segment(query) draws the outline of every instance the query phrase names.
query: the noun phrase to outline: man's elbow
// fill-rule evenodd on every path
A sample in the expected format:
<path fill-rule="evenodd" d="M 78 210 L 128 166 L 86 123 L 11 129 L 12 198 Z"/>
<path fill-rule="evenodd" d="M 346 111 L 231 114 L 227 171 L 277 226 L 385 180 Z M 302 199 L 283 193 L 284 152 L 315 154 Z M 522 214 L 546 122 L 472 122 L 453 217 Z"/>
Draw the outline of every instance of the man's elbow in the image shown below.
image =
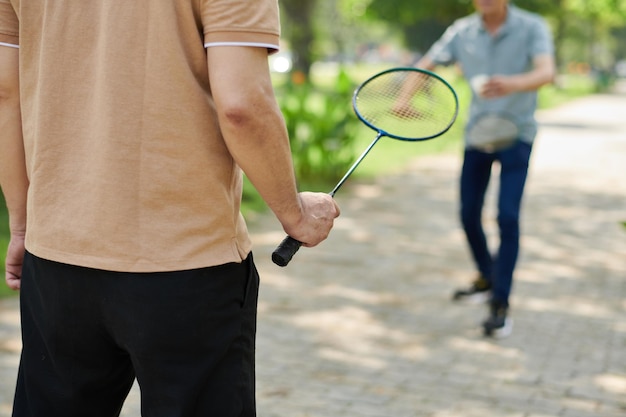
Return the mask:
<path fill-rule="evenodd" d="M 254 123 L 255 117 L 254 110 L 248 105 L 243 103 L 239 105 L 229 105 L 219 111 L 221 122 L 234 129 L 243 129 Z"/>
<path fill-rule="evenodd" d="M 237 100 L 237 99 L 226 102 L 222 102 L 218 108 L 218 112 L 221 123 L 228 125 L 231 129 L 242 130 L 258 129 L 266 120 L 274 120 L 279 111 L 275 103 L 271 101 L 266 97 L 257 97 L 256 99 L 250 98 Z"/>

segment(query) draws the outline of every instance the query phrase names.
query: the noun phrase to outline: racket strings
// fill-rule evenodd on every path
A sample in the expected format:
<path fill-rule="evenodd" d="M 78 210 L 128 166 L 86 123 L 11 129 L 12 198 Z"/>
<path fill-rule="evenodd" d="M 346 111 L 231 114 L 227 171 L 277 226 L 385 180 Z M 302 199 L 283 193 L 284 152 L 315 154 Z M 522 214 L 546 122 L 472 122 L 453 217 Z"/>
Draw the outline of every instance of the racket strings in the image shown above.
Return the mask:
<path fill-rule="evenodd" d="M 355 109 L 367 123 L 391 136 L 407 139 L 420 138 L 426 138 L 437 135 L 449 128 L 455 119 L 458 106 L 455 94 L 451 88 L 441 80 L 428 74 L 408 71 L 393 71 L 385 73 L 372 79 L 361 87 L 355 97 Z"/>

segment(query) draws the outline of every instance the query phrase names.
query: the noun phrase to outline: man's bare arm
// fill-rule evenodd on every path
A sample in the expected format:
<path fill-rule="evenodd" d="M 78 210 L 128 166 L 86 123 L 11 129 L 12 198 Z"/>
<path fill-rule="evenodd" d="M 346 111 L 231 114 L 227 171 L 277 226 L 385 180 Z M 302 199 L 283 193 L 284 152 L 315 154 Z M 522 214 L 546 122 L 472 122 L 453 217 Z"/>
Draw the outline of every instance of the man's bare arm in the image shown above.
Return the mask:
<path fill-rule="evenodd" d="M 219 46 L 207 48 L 208 70 L 221 128 L 228 148 L 236 161 L 282 224 L 286 233 L 302 242 L 304 246 L 314 246 L 326 238 L 339 211 L 334 201 L 329 195 L 322 193 L 298 193 L 296 185 L 288 136 L 285 123 L 275 98 L 267 60 L 267 52 L 264 48 L 229 46 Z"/>
<path fill-rule="evenodd" d="M 9 224 L 11 235 L 6 261 L 6 282 L 13 289 L 19 289 L 20 284 L 26 227 L 26 207 L 27 193 L 29 184 L 26 171 L 22 133 L 19 94 L 18 49 L 9 47 L 0 46 L 0 185 L 5 198 L 9 214 Z"/>
<path fill-rule="evenodd" d="M 525 73 L 510 76 L 498 75 L 492 76 L 485 84 L 482 89 L 481 94 L 484 98 L 495 98 L 519 92 L 523 92 L 534 91 L 547 84 L 553 81 L 556 73 L 554 59 L 550 54 L 536 56 L 533 61 L 533 69 Z"/>
<path fill-rule="evenodd" d="M 554 58 L 548 54 L 536 56 L 533 61 L 533 67 L 529 72 L 513 75 L 494 75 L 482 86 L 480 94 L 483 98 L 495 98 L 519 92 L 533 91 L 553 81 L 556 73 Z M 435 64 L 429 57 L 423 57 L 416 65 L 416 67 L 432 71 L 436 68 Z"/>

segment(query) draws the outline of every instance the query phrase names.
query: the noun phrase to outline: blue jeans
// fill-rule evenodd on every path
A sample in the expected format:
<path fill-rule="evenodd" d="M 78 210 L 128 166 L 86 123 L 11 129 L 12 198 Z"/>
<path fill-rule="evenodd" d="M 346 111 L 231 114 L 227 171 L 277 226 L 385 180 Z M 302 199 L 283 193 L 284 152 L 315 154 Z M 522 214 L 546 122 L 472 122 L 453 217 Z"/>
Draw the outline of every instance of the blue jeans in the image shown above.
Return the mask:
<path fill-rule="evenodd" d="M 465 151 L 460 183 L 461 205 L 461 220 L 472 256 L 480 273 L 492 286 L 492 301 L 508 305 L 512 285 L 513 273 L 518 256 L 520 231 L 519 223 L 521 203 L 532 146 L 519 140 L 515 145 L 505 150 L 493 153 L 485 153 L 471 148 Z M 482 222 L 482 212 L 486 192 L 491 175 L 492 167 L 495 161 L 499 162 L 501 167 L 500 180 L 500 188 L 498 196 L 498 215 L 497 219 L 500 233 L 500 245 L 495 255 L 490 254 Z"/>

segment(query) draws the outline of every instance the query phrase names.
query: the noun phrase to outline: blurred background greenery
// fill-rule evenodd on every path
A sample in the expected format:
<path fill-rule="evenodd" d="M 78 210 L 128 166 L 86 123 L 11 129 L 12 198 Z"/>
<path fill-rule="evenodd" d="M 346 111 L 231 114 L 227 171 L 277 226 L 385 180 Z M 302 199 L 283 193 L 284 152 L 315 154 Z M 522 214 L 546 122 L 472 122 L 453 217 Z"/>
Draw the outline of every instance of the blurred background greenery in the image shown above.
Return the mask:
<path fill-rule="evenodd" d="M 276 94 L 287 123 L 300 188 L 318 191 L 328 191 L 344 173 L 358 154 L 373 140 L 375 133 L 360 123 L 352 111 L 351 98 L 355 86 L 380 70 L 413 64 L 454 20 L 472 11 L 472 0 L 439 0 L 435 2 L 417 2 L 410 0 L 280 0 L 283 41 L 281 51 L 270 58 Z M 556 106 L 575 97 L 609 89 L 616 78 L 626 76 L 626 0 L 515 0 L 514 4 L 543 15 L 550 24 L 555 41 L 559 74 L 555 83 L 540 90 L 540 106 L 544 108 Z M 415 144 L 384 138 L 384 146 L 377 145 L 352 177 L 360 179 L 401 170 L 413 158 L 433 152 L 460 151 L 460 139 L 470 91 L 455 67 L 436 71 L 450 82 L 459 95 L 461 109 L 459 120 L 449 132 L 436 140 Z M 256 213 L 267 209 L 252 186 L 245 181 L 243 213 L 252 218 Z M 7 214 L 3 198 L 0 202 L 0 265 L 4 266 L 4 258 L 9 237 Z M 0 297 L 13 293 L 4 285 L 0 285 Z"/>
<path fill-rule="evenodd" d="M 410 0 L 279 0 L 283 16 L 283 37 L 293 56 L 294 69 L 307 74 L 314 65 L 320 62 L 339 62 L 348 63 L 386 60 L 396 63 L 409 63 L 425 51 L 442 33 L 445 28 L 456 19 L 472 11 L 472 0 L 439 0 L 435 2 L 417 2 Z M 520 7 L 539 13 L 545 17 L 551 26 L 555 41 L 558 66 L 563 71 L 580 71 L 611 72 L 617 63 L 626 58 L 626 0 L 516 0 L 511 2 Z"/>

